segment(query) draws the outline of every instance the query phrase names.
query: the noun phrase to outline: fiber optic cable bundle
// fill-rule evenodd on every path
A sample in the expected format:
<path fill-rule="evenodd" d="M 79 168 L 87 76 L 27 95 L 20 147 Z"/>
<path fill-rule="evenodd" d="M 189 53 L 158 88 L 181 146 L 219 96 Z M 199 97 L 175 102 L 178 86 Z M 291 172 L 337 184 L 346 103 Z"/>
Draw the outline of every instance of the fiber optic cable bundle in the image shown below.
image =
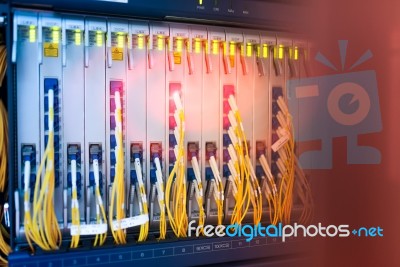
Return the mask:
<path fill-rule="evenodd" d="M 210 166 L 212 170 L 214 177 L 215 178 L 211 180 L 211 187 L 213 191 L 214 199 L 217 206 L 217 224 L 222 226 L 224 214 L 223 210 L 224 200 L 224 190 L 221 177 L 219 172 L 217 163 L 215 158 L 213 154 L 209 160 Z"/>
<path fill-rule="evenodd" d="M 299 222 L 302 224 L 306 224 L 310 223 L 313 217 L 314 208 L 314 204 L 311 192 L 311 187 L 309 182 L 303 171 L 300 166 L 300 164 L 296 156 L 295 160 L 296 168 L 296 175 L 297 179 L 295 184 L 297 189 L 296 191 L 298 196 L 302 203 L 303 208 L 301 214 L 299 218 Z"/>
<path fill-rule="evenodd" d="M 100 175 L 99 164 L 99 160 L 97 155 L 96 154 L 93 158 L 93 169 L 95 185 L 94 184 L 96 203 L 96 223 L 99 225 L 104 225 L 104 223 L 107 230 L 107 221 L 103 202 L 100 191 Z M 101 245 L 99 246 L 103 245 L 106 239 L 107 235 L 107 231 L 104 231 L 104 233 L 96 235 L 94 243 L 94 246 Z"/>
<path fill-rule="evenodd" d="M 155 153 L 153 161 L 156 169 L 155 174 L 156 172 L 156 180 L 155 185 L 156 185 L 155 189 L 157 190 L 157 197 L 159 205 L 160 211 L 160 218 L 159 222 L 160 228 L 160 234 L 159 239 L 162 240 L 166 238 L 167 225 L 166 224 L 166 208 L 164 196 L 165 196 L 164 191 L 164 186 L 162 174 L 161 165 L 158 153 Z"/>
<path fill-rule="evenodd" d="M 1 45 L 0 48 L 0 86 L 2 86 L 5 75 L 7 68 L 7 50 L 5 45 Z"/>
<path fill-rule="evenodd" d="M 115 129 L 116 143 L 115 152 L 116 156 L 115 177 L 114 181 L 112 185 L 111 196 L 109 211 L 109 222 L 114 240 L 117 244 L 126 244 L 126 233 L 121 224 L 123 219 L 125 218 L 125 192 L 124 169 L 124 157 L 123 144 L 122 121 L 122 109 L 120 92 L 116 90 L 115 95 L 115 119 L 116 125 Z M 113 220 L 114 216 L 114 207 L 116 210 L 116 220 Z"/>
<path fill-rule="evenodd" d="M 72 187 L 71 208 L 71 216 L 72 220 L 71 225 L 79 228 L 80 224 L 80 220 L 79 205 L 77 191 L 77 162 L 76 155 L 72 155 L 70 158 L 71 162 L 71 173 Z M 79 244 L 80 235 L 78 234 L 74 234 L 76 235 L 72 235 L 70 247 L 73 248 L 77 248 Z"/>
<path fill-rule="evenodd" d="M 7 113 L 3 104 L 0 99 L 0 193 L 7 197 L 5 191 L 7 184 L 7 164 L 8 142 L 8 128 Z M 9 235 L 1 223 L 0 226 L 0 253 L 1 251 L 0 259 L 0 263 L 8 264 L 6 258 L 11 251 L 9 244 L 5 240 L 9 238 Z M 5 216 L 5 221 L 9 223 L 8 212 L 8 203 L 4 203 L 4 205 L 0 206 L 0 220 L 3 221 L 3 216 Z"/>
<path fill-rule="evenodd" d="M 196 154 L 196 153 L 191 157 L 191 162 L 193 169 L 195 177 L 195 179 L 193 182 L 194 187 L 195 191 L 196 199 L 199 209 L 199 220 L 198 224 L 200 228 L 200 233 L 203 233 L 203 229 L 205 221 L 205 213 L 203 203 L 204 205 L 203 187 L 201 179 L 200 169 Z"/>
<path fill-rule="evenodd" d="M 270 169 L 268 162 L 264 154 L 262 154 L 259 158 L 259 160 L 261 164 L 263 170 L 266 175 L 266 177 L 262 177 L 263 182 L 262 191 L 264 193 L 269 205 L 270 209 L 270 222 L 275 225 L 278 223 L 279 219 L 279 215 L 278 211 L 279 209 L 278 192 L 274 177 L 273 176 Z"/>
<path fill-rule="evenodd" d="M 292 119 L 286 104 L 282 96 L 277 97 L 277 103 L 280 109 L 280 110 L 277 114 L 277 118 L 280 125 L 277 130 L 277 134 L 280 139 L 286 140 L 282 148 L 277 151 L 280 157 L 276 162 L 280 173 L 278 176 L 279 180 L 279 188 L 278 192 L 279 198 L 279 219 L 284 223 L 290 223 L 292 206 L 293 206 L 293 198 L 295 186 L 297 187 L 298 195 L 303 204 L 303 209 L 299 221 L 303 223 L 309 222 L 311 220 L 313 209 L 313 202 L 310 191 L 311 191 L 309 184 L 303 172 L 300 167 L 295 154 L 295 147 L 293 130 Z"/>
<path fill-rule="evenodd" d="M 228 132 L 232 144 L 229 145 L 228 150 L 231 159 L 228 163 L 228 166 L 231 173 L 230 180 L 233 181 L 235 205 L 231 221 L 232 224 L 241 224 L 247 213 L 251 202 L 253 209 L 253 220 L 255 225 L 261 222 L 262 212 L 262 200 L 261 189 L 250 160 L 246 138 L 240 114 L 234 96 L 231 94 L 228 99 L 228 102 L 231 109 L 228 114 L 228 118 L 231 126 L 229 127 Z"/>
<path fill-rule="evenodd" d="M 49 118 L 48 120 L 48 141 L 41 163 L 37 172 L 32 207 L 33 205 L 33 211 L 31 216 L 29 179 L 30 175 L 30 162 L 25 160 L 24 167 L 25 171 L 24 174 L 24 215 L 25 234 L 30 247 L 33 251 L 33 246 L 32 241 L 44 250 L 54 250 L 60 247 L 62 238 L 54 208 L 54 198 L 53 200 L 55 186 L 54 153 L 54 90 L 49 88 L 48 93 Z"/>
<path fill-rule="evenodd" d="M 175 135 L 177 142 L 177 144 L 174 149 L 176 160 L 172 170 L 167 181 L 165 193 L 166 207 L 170 224 L 173 231 L 177 237 L 187 237 L 188 218 L 186 208 L 186 188 L 185 167 L 184 130 L 184 111 L 179 94 L 177 92 L 172 96 L 176 106 L 175 117 L 177 120 L 177 126 L 175 129 Z M 169 206 L 171 194 L 172 194 L 172 202 L 173 208 Z"/>
<path fill-rule="evenodd" d="M 136 179 L 137 186 L 136 186 L 139 203 L 139 208 L 141 216 L 142 215 L 147 216 L 147 221 L 143 224 L 140 227 L 140 231 L 138 241 L 141 242 L 145 241 L 147 238 L 149 229 L 149 225 L 148 216 L 149 216 L 148 209 L 147 198 L 143 180 L 143 177 L 140 157 L 139 153 L 134 153 L 134 163 L 135 167 Z"/>

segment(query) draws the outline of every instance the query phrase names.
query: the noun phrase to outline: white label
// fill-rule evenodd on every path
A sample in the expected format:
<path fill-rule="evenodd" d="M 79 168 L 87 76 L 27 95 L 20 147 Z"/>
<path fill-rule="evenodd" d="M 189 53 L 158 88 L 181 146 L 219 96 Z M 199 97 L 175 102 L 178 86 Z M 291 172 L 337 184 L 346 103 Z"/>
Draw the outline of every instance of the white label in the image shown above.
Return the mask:
<path fill-rule="evenodd" d="M 107 224 L 103 223 L 105 224 L 99 224 L 79 225 L 71 225 L 70 230 L 71 237 L 72 236 L 80 235 L 84 236 L 93 235 L 102 234 L 107 232 Z"/>
<path fill-rule="evenodd" d="M 149 221 L 149 218 L 147 214 L 142 214 L 144 215 L 140 215 L 128 218 L 125 218 L 119 221 L 115 220 L 113 220 L 112 230 L 115 231 L 121 229 L 125 229 L 137 226 L 142 225 Z"/>
<path fill-rule="evenodd" d="M 272 145 L 271 148 L 274 152 L 276 152 L 284 145 L 288 142 L 289 138 L 289 136 L 287 135 L 285 135 L 283 136 Z"/>

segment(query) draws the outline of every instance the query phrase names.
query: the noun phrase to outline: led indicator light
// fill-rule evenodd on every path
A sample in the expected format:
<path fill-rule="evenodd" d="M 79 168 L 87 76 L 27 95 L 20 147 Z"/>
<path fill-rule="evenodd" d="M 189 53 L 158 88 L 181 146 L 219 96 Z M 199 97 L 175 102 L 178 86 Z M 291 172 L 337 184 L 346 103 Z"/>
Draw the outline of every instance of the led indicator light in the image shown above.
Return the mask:
<path fill-rule="evenodd" d="M 98 46 L 102 46 L 103 44 L 103 33 L 101 31 L 97 31 L 96 34 L 96 45 Z"/>
<path fill-rule="evenodd" d="M 29 42 L 35 42 L 36 40 L 36 27 L 34 25 L 30 25 L 32 26 L 29 26 Z"/>
<path fill-rule="evenodd" d="M 81 32 L 80 30 L 76 30 L 74 34 L 75 41 L 75 45 L 79 45 L 77 46 L 81 45 L 81 35 L 82 37 Z"/>
<path fill-rule="evenodd" d="M 219 54 L 219 45 L 220 45 L 218 41 L 214 41 L 213 39 L 212 44 L 212 54 L 217 55 Z M 224 51 L 226 50 L 225 48 L 225 44 L 224 47 Z"/>
<path fill-rule="evenodd" d="M 53 43 L 58 44 L 60 39 L 60 28 L 58 26 L 54 26 L 54 28 L 53 26 L 51 30 L 52 32 L 52 39 Z"/>
<path fill-rule="evenodd" d="M 195 39 L 194 44 L 195 44 L 194 46 L 194 50 L 196 54 L 197 54 L 201 53 L 201 49 L 202 43 L 200 39 Z"/>
<path fill-rule="evenodd" d="M 138 35 L 137 40 L 137 45 L 138 49 L 144 49 L 145 45 L 145 36 L 143 35 Z"/>

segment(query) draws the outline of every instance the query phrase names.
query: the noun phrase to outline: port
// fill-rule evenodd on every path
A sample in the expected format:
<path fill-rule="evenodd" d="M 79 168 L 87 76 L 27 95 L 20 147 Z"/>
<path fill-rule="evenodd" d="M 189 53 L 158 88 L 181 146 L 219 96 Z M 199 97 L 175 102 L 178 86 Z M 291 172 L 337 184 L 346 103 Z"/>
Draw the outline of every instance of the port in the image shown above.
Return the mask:
<path fill-rule="evenodd" d="M 227 147 L 232 143 L 230 138 L 229 135 L 230 134 L 223 134 L 223 146 L 226 147 Z"/>
<path fill-rule="evenodd" d="M 274 87 L 273 86 L 272 91 L 273 100 L 277 100 L 280 96 L 283 96 L 283 91 L 282 87 Z"/>
<path fill-rule="evenodd" d="M 233 85 L 224 85 L 223 88 L 223 96 L 225 99 L 229 98 L 230 95 L 235 95 L 235 89 Z"/>
<path fill-rule="evenodd" d="M 256 155 L 257 159 L 261 157 L 263 155 L 265 155 L 266 147 L 265 142 L 263 141 L 256 141 Z"/>
<path fill-rule="evenodd" d="M 95 186 L 95 181 L 93 167 L 93 161 L 96 160 L 98 161 L 99 169 L 99 187 L 101 197 L 103 194 L 103 186 L 102 171 L 101 173 L 102 167 L 102 145 L 98 143 L 93 143 L 95 144 L 89 144 L 89 161 L 90 165 L 89 170 L 89 186 L 94 188 Z"/>
<path fill-rule="evenodd" d="M 67 147 L 67 159 L 68 165 L 67 182 L 67 186 L 68 188 L 72 188 L 72 175 L 71 170 L 72 172 L 71 165 L 72 161 L 75 160 L 76 164 L 76 177 L 77 195 L 79 200 L 81 196 L 82 185 L 81 164 L 81 148 L 79 144 L 68 144 Z"/>
<path fill-rule="evenodd" d="M 138 159 L 143 160 L 143 143 L 141 142 L 132 142 L 130 148 L 131 146 L 131 161 L 133 162 L 135 158 L 140 158 Z"/>
<path fill-rule="evenodd" d="M 214 142 L 206 142 L 205 149 L 205 156 L 207 161 L 209 160 L 211 156 L 215 156 L 213 157 L 217 158 L 216 155 L 217 150 L 216 143 Z"/>
<path fill-rule="evenodd" d="M 198 159 L 199 159 L 199 143 L 197 142 L 188 142 L 187 149 L 188 153 L 188 161 L 191 161 L 192 158 L 195 157 Z"/>
<path fill-rule="evenodd" d="M 130 156 L 131 154 L 130 161 L 130 173 L 131 183 L 132 185 L 138 182 L 138 181 L 135 165 L 135 159 L 139 159 L 140 163 L 140 165 L 143 165 L 143 143 L 141 142 L 132 142 L 130 146 Z M 143 172 L 143 168 L 141 171 Z"/>
<path fill-rule="evenodd" d="M 35 145 L 31 144 L 23 144 L 21 150 L 21 159 L 22 164 L 21 166 L 22 170 L 22 174 L 21 181 L 22 189 L 25 187 L 24 174 L 25 169 L 24 166 L 27 161 L 30 163 L 29 187 L 30 189 L 30 202 L 34 201 L 33 200 L 33 195 L 34 197 L 33 190 L 35 185 L 36 179 L 36 149 Z"/>
<path fill-rule="evenodd" d="M 155 157 L 158 157 L 161 163 L 162 159 L 162 146 L 161 142 L 153 142 L 155 143 L 150 143 L 150 151 L 151 161 L 153 162 Z"/>
<path fill-rule="evenodd" d="M 205 177 L 207 181 L 214 179 L 214 175 L 212 171 L 211 167 L 206 167 L 205 170 Z"/>

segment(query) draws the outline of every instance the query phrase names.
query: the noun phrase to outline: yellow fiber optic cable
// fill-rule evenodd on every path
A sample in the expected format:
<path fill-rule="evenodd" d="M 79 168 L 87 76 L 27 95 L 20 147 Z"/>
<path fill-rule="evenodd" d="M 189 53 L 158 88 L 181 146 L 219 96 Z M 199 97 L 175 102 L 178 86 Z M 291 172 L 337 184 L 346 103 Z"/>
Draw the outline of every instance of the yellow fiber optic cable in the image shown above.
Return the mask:
<path fill-rule="evenodd" d="M 7 156 L 8 150 L 8 126 L 7 113 L 2 101 L 0 99 L 0 192 L 4 194 L 7 183 L 7 160 L 8 154 Z M 9 238 L 8 234 L 4 227 L 1 225 L 0 240 L 0 250 L 2 254 L 0 257 L 0 262 L 7 264 L 8 262 L 6 258 L 11 251 L 11 249 L 5 238 Z M 2 222 L 3 216 L 6 208 L 5 205 L 0 207 L 0 218 Z M 5 67 L 0 60 L 1 68 L 5 68 Z"/>
<path fill-rule="evenodd" d="M 246 138 L 240 113 L 233 95 L 230 95 L 228 100 L 231 110 L 228 115 L 231 127 L 228 132 L 235 149 L 234 149 L 236 153 L 232 152 L 229 154 L 235 159 L 235 168 L 238 175 L 237 184 L 238 192 L 236 196 L 236 201 L 232 218 L 231 219 L 231 224 L 236 223 L 241 224 L 247 213 L 251 202 L 253 209 L 253 221 L 255 225 L 261 222 L 262 214 L 262 200 L 261 189 L 250 160 Z M 232 155 L 236 154 L 236 156 Z"/>
<path fill-rule="evenodd" d="M 143 181 L 141 164 L 140 163 L 140 159 L 135 157 L 134 161 L 136 174 L 137 175 L 137 179 L 139 194 L 139 204 L 140 212 L 141 216 L 143 214 L 148 216 L 148 207 L 146 193 Z M 146 240 L 148 235 L 149 227 L 149 222 L 147 219 L 146 223 L 142 224 L 140 227 L 140 231 L 138 241 L 141 242 Z"/>
<path fill-rule="evenodd" d="M 6 46 L 2 45 L 1 47 L 0 45 L 0 85 L 1 87 L 4 79 L 7 68 L 7 51 Z"/>
<path fill-rule="evenodd" d="M 223 213 L 224 197 L 224 190 L 221 177 L 218 170 L 218 166 L 216 160 L 214 156 L 211 156 L 209 160 L 210 166 L 214 175 L 214 179 L 211 180 L 213 188 L 214 188 L 214 194 L 213 192 L 215 202 L 217 206 L 217 223 L 218 225 L 222 225 L 223 221 L 224 211 Z"/>
<path fill-rule="evenodd" d="M 71 224 L 78 227 L 80 226 L 80 222 L 79 205 L 77 194 L 77 176 L 76 155 L 73 155 L 73 157 L 71 160 L 71 174 L 72 186 L 71 207 L 71 216 L 72 220 Z M 79 234 L 77 235 L 73 235 L 71 239 L 71 242 L 70 247 L 73 248 L 77 248 L 79 244 L 79 240 L 80 238 Z"/>
<path fill-rule="evenodd" d="M 295 183 L 295 169 L 294 136 L 293 132 L 292 119 L 288 109 L 284 100 L 282 96 L 277 99 L 277 103 L 281 111 L 278 111 L 277 118 L 281 126 L 277 131 L 278 136 L 281 137 L 284 135 L 288 135 L 288 140 L 282 148 L 284 153 L 280 152 L 283 156 L 276 162 L 279 168 L 281 173 L 281 178 L 279 182 L 279 210 L 278 208 L 279 217 L 282 222 L 287 224 L 290 223 L 291 213 L 292 208 L 293 204 L 293 192 Z"/>
<path fill-rule="evenodd" d="M 7 113 L 2 101 L 0 99 L 0 154 L 0 192 L 4 192 L 6 185 L 7 180 L 6 176 L 8 151 L 8 126 Z"/>
<path fill-rule="evenodd" d="M 157 197 L 159 205 L 160 211 L 160 216 L 159 223 L 160 233 L 159 240 L 162 240 L 166 238 L 167 225 L 166 224 L 166 215 L 165 211 L 166 207 L 164 197 L 164 185 L 162 175 L 161 164 L 158 156 L 154 157 L 154 162 L 156 169 L 156 181 Z"/>
<path fill-rule="evenodd" d="M 188 218 L 186 208 L 186 188 L 185 167 L 184 158 L 185 160 L 184 139 L 185 138 L 184 131 L 184 113 L 182 104 L 178 93 L 174 93 L 173 98 L 177 109 L 176 111 L 178 120 L 177 123 L 178 143 L 176 147 L 175 146 L 176 161 L 167 181 L 165 193 L 166 207 L 170 224 L 173 231 L 177 237 L 187 237 Z M 171 189 L 172 193 L 173 207 L 170 206 Z"/>
<path fill-rule="evenodd" d="M 94 158 L 96 159 L 93 159 L 93 169 L 95 181 L 95 186 L 96 208 L 96 223 L 99 224 L 106 223 L 107 221 L 102 198 L 100 192 L 100 180 L 99 165 L 98 158 Z M 94 246 L 100 245 L 100 246 L 104 244 L 105 241 L 107 236 L 107 232 L 104 232 L 106 233 L 96 235 L 94 243 Z"/>
<path fill-rule="evenodd" d="M 33 210 L 32 218 L 30 214 L 29 192 L 25 192 L 24 196 L 25 224 L 25 234 L 32 251 L 33 249 L 31 240 L 44 250 L 53 250 L 58 249 L 61 243 L 61 234 L 54 209 L 54 199 L 53 201 L 55 183 L 54 160 L 54 90 L 49 88 L 48 93 L 49 118 L 48 123 L 48 142 L 40 165 L 37 172 L 34 191 Z M 45 168 L 43 178 L 42 176 L 43 168 Z"/>
<path fill-rule="evenodd" d="M 196 156 L 193 156 L 191 160 L 191 161 L 195 176 L 194 185 L 196 197 L 196 199 L 199 209 L 199 220 L 198 224 L 200 228 L 200 232 L 202 235 L 205 221 L 205 213 L 203 204 L 204 202 L 203 192 L 203 188 L 201 178 L 199 164 Z"/>
<path fill-rule="evenodd" d="M 116 127 L 115 129 L 116 143 L 115 152 L 116 156 L 115 177 L 112 187 L 111 198 L 111 202 L 109 210 L 109 222 L 114 240 L 117 244 L 126 244 L 126 232 L 121 227 L 121 220 L 125 218 L 125 193 L 124 170 L 124 157 L 123 144 L 122 121 L 122 109 L 120 92 L 116 90 L 115 95 L 115 107 L 116 105 L 115 114 Z M 114 215 L 114 205 L 116 208 L 116 221 L 113 221 Z"/>
<path fill-rule="evenodd" d="M 298 194 L 300 198 L 302 201 L 303 206 L 302 213 L 299 219 L 299 222 L 303 224 L 307 224 L 311 222 L 313 216 L 314 208 L 314 204 L 311 192 L 311 187 L 309 182 L 304 173 L 299 165 L 299 163 L 297 157 L 295 157 L 296 171 L 297 176 Z"/>
<path fill-rule="evenodd" d="M 277 185 L 276 187 L 275 181 L 266 158 L 265 155 L 261 155 L 259 159 L 261 165 L 266 175 L 266 180 L 267 180 L 264 184 L 264 193 L 269 205 L 270 209 L 270 220 L 271 224 L 277 224 L 279 220 L 279 206 L 277 190 Z"/>

